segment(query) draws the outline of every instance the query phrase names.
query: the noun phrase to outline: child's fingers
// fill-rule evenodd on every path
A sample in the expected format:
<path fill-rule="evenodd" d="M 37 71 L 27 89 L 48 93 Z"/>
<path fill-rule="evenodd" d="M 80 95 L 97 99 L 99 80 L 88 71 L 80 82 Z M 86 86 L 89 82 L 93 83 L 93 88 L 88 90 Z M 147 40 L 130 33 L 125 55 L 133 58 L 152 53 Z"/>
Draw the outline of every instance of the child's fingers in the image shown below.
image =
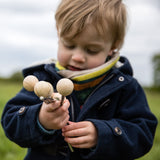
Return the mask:
<path fill-rule="evenodd" d="M 56 116 L 59 117 L 63 117 L 61 116 L 65 114 L 69 114 L 69 113 L 68 109 L 70 105 L 69 101 L 66 101 L 63 105 L 58 107 L 55 111 Z"/>
<path fill-rule="evenodd" d="M 87 127 L 87 123 L 85 122 L 75 122 L 77 123 L 69 121 L 69 125 L 68 125 L 63 128 L 63 132 L 65 132 L 78 129 L 82 128 L 86 128 Z"/>
<path fill-rule="evenodd" d="M 64 140 L 68 143 L 72 145 L 73 147 L 78 148 L 88 148 L 95 147 L 97 143 L 97 138 L 93 136 L 89 135 L 86 135 L 82 136 L 68 137 L 64 137 Z"/>
<path fill-rule="evenodd" d="M 60 128 L 65 127 L 63 126 L 67 125 L 67 123 L 70 117 L 69 115 L 65 115 L 64 117 L 60 122 Z"/>
<path fill-rule="evenodd" d="M 73 138 L 65 137 L 65 141 L 73 146 L 73 147 L 78 148 L 88 148 L 90 146 L 90 142 L 88 141 L 89 137 L 87 136 L 83 136 L 79 137 L 75 137 Z"/>
<path fill-rule="evenodd" d="M 69 105 L 70 107 L 70 102 L 66 99 L 61 107 L 62 111 L 68 111 Z"/>
<path fill-rule="evenodd" d="M 64 133 L 62 128 L 62 135 L 66 137 L 78 137 L 87 135 L 88 130 L 87 132 L 86 129 L 87 128 L 80 128 L 72 130 L 65 132 Z"/>
<path fill-rule="evenodd" d="M 62 134 L 65 138 L 65 141 L 69 143 L 73 146 L 77 148 L 81 148 L 82 147 L 87 148 L 95 146 L 97 142 L 97 132 L 96 128 L 92 122 L 86 121 L 82 121 L 84 122 L 80 122 L 72 123 L 74 122 L 69 122 L 69 125 L 63 127 L 62 130 Z"/>
<path fill-rule="evenodd" d="M 59 101 L 55 101 L 52 103 L 48 103 L 50 104 L 43 103 L 45 108 L 47 112 L 52 112 L 56 110 L 58 107 L 59 109 L 60 103 Z"/>

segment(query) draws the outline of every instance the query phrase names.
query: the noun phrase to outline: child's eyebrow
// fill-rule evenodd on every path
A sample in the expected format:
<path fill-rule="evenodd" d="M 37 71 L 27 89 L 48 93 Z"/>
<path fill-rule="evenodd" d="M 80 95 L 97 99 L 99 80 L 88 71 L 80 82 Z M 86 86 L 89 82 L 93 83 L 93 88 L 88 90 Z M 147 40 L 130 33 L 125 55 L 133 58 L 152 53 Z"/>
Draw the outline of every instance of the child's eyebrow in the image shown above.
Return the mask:
<path fill-rule="evenodd" d="M 61 37 L 61 41 L 65 43 L 74 43 L 73 40 L 62 38 Z"/>
<path fill-rule="evenodd" d="M 85 45 L 90 46 L 101 46 L 103 44 L 99 43 L 92 43 L 92 42 Z"/>
<path fill-rule="evenodd" d="M 86 46 L 91 47 L 102 47 L 102 43 L 96 42 L 88 42 L 88 44 L 86 44 Z"/>
<path fill-rule="evenodd" d="M 92 47 L 103 48 L 102 45 L 102 43 L 98 41 L 90 41 L 84 44 L 83 45 L 83 46 L 88 47 Z M 73 39 L 61 38 L 62 43 L 72 44 L 76 44 L 76 43 Z"/>

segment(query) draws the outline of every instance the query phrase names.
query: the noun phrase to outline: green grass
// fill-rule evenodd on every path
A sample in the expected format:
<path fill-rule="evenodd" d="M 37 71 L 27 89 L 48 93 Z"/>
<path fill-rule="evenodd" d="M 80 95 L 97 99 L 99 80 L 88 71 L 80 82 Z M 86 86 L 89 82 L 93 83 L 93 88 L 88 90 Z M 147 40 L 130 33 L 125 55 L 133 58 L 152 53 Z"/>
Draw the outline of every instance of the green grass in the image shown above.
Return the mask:
<path fill-rule="evenodd" d="M 1 125 L 0 126 L 0 159 L 5 160 L 22 160 L 24 157 L 26 153 L 26 149 L 24 149 L 20 147 L 14 143 L 7 139 L 5 135 Z M 3 109 L 7 101 L 12 97 L 16 95 L 16 94 L 20 89 L 22 87 L 21 84 L 12 83 L 6 82 L 0 82 L 0 112 L 0 116 L 2 115 Z"/>
<path fill-rule="evenodd" d="M 14 143 L 7 139 L 1 126 L 0 124 L 0 159 L 5 160 L 22 160 L 24 157 L 26 153 L 26 149 L 20 147 Z M 1 90 L 0 97 L 0 116 L 6 103 L 11 97 L 15 96 L 17 92 L 21 89 L 22 85 L 21 83 L 17 84 L 16 83 L 2 82 L 0 80 L 0 92 Z M 159 160 L 160 154 L 160 127 L 157 127 L 156 133 L 154 141 L 154 144 L 150 152 L 144 156 L 138 159 L 139 160 Z M 160 93 L 156 92 L 148 91 L 146 91 L 147 96 L 150 107 L 152 111 L 156 116 L 158 119 L 159 122 L 160 120 L 160 114 L 159 110 L 160 100 Z"/>
<path fill-rule="evenodd" d="M 149 153 L 148 153 L 144 156 L 138 159 L 139 160 L 159 160 L 160 158 L 160 129 L 159 124 L 158 124 L 156 132 L 154 141 L 153 146 Z M 160 92 L 155 92 L 148 90 L 146 90 L 147 99 L 150 106 L 151 111 L 154 113 L 158 120 L 159 123 L 160 121 L 160 112 L 159 108 L 160 102 Z"/>

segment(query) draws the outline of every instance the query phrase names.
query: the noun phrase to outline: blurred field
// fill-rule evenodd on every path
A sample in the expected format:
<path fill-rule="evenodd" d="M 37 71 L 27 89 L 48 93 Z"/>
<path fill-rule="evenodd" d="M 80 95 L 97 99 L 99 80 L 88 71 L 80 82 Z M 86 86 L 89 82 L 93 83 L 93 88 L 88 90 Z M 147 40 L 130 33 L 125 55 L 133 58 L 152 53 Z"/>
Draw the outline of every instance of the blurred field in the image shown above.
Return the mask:
<path fill-rule="evenodd" d="M 24 149 L 15 144 L 5 137 L 4 132 L 2 129 L 1 124 L 0 126 L 0 158 L 2 160 L 21 160 L 23 159 L 26 152 L 26 149 Z M 16 95 L 16 93 L 20 90 L 22 86 L 20 84 L 5 82 L 0 82 L 0 115 L 2 114 L 5 103 L 12 97 Z"/>
<path fill-rule="evenodd" d="M 0 159 L 3 160 L 21 160 L 23 159 L 25 155 L 27 150 L 22 148 L 10 141 L 5 137 L 4 132 L 0 124 Z M 22 85 L 20 84 L 4 82 L 0 82 L 0 115 L 2 114 L 3 108 L 6 102 L 12 97 L 21 89 Z M 158 127 L 156 133 L 155 137 L 154 144 L 150 152 L 143 157 L 138 159 L 139 160 L 159 160 L 160 158 L 160 127 Z M 147 97 L 152 111 L 156 116 L 158 119 L 159 121 L 160 119 L 160 111 L 159 107 L 160 103 L 160 93 L 151 91 L 146 91 Z"/>

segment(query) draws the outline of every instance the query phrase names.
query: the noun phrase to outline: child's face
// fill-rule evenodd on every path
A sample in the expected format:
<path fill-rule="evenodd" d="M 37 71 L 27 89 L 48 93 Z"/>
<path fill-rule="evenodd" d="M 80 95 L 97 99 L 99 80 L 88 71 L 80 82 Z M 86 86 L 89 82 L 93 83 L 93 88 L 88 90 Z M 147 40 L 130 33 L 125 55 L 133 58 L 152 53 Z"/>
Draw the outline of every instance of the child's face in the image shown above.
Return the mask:
<path fill-rule="evenodd" d="M 61 65 L 67 69 L 71 70 L 76 71 L 84 70 L 94 68 L 103 64 L 104 64 L 108 55 L 112 56 L 112 50 L 111 48 L 112 44 L 109 40 L 109 42 L 104 41 L 104 39 L 99 36 L 96 30 L 93 26 L 90 25 L 90 26 L 86 28 L 83 32 L 76 37 L 76 38 L 68 40 L 67 38 L 63 37 L 59 37 L 58 56 L 58 60 L 60 64 Z"/>

